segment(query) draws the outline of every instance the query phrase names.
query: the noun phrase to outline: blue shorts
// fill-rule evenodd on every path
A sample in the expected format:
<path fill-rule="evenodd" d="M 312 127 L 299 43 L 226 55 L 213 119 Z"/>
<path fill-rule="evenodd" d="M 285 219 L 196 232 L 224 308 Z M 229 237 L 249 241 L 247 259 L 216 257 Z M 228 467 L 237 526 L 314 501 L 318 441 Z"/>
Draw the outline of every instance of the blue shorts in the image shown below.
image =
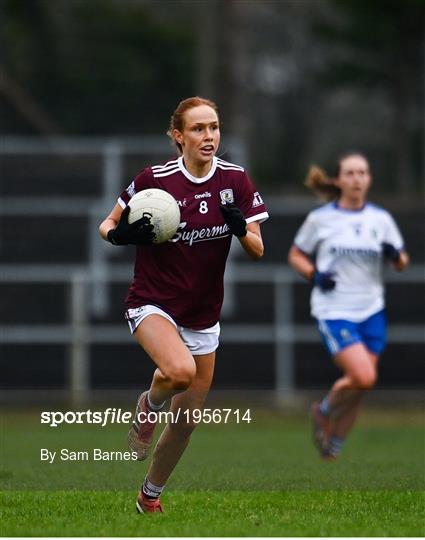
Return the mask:
<path fill-rule="evenodd" d="M 364 321 L 356 323 L 348 320 L 317 320 L 318 329 L 324 343 L 330 354 L 333 356 L 345 348 L 356 343 L 360 342 L 364 344 L 368 350 L 375 354 L 380 354 L 384 350 L 386 343 L 386 329 L 387 323 L 385 310 L 381 310 Z"/>

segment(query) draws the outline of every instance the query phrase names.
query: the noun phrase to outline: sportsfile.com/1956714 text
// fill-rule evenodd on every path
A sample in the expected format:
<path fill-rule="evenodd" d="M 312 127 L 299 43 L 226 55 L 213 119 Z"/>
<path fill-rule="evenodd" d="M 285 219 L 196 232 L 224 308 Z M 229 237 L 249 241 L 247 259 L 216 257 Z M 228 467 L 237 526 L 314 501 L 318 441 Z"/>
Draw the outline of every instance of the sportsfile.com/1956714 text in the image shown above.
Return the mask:
<path fill-rule="evenodd" d="M 202 423 L 208 424 L 233 423 L 250 423 L 252 420 L 251 409 L 242 409 L 223 408 L 187 409 L 178 408 L 177 410 L 140 412 L 138 420 L 141 423 L 148 422 L 169 423 L 193 423 L 197 424 Z M 127 424 L 133 420 L 133 413 L 129 411 L 124 411 L 120 408 L 108 408 L 102 411 L 93 411 L 89 409 L 85 411 L 45 411 L 41 412 L 40 419 L 41 424 L 46 424 L 50 427 L 57 427 L 63 424 L 94 424 L 104 428 L 107 424 Z"/>

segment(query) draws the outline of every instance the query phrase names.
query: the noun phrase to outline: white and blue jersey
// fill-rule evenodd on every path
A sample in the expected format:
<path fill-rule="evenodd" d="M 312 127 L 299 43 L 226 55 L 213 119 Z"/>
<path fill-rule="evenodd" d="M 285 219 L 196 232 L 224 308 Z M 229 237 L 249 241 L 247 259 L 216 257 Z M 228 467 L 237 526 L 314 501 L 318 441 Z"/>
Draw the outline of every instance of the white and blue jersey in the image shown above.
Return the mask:
<path fill-rule="evenodd" d="M 311 315 L 319 320 L 345 320 L 355 322 L 364 321 L 384 308 L 384 291 L 382 275 L 383 258 L 382 247 L 383 242 L 389 243 L 399 250 L 403 248 L 403 238 L 393 218 L 386 210 L 369 203 L 359 210 L 347 210 L 339 207 L 335 201 L 310 212 L 296 235 L 294 242 L 299 249 L 310 256 L 315 257 L 317 270 L 321 272 L 335 272 L 336 287 L 330 291 L 323 291 L 318 287 L 314 287 L 311 296 Z"/>

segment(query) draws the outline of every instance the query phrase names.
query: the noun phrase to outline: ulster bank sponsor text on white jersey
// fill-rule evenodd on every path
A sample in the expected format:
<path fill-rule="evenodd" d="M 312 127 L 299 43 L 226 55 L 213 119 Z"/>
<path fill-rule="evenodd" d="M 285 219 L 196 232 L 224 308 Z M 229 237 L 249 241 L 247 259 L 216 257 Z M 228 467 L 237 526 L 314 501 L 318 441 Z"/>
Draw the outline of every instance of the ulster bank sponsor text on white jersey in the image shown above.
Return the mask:
<path fill-rule="evenodd" d="M 382 275 L 382 242 L 392 243 L 397 249 L 403 248 L 403 239 L 393 218 L 386 210 L 369 203 L 360 210 L 354 211 L 342 209 L 335 203 L 330 203 L 310 212 L 295 237 L 295 245 L 309 255 L 315 255 L 317 269 L 322 272 L 329 271 L 335 273 L 336 286 L 334 290 L 325 292 L 315 286 L 311 298 L 311 314 L 318 319 L 344 319 L 359 322 L 384 308 L 384 295 Z"/>

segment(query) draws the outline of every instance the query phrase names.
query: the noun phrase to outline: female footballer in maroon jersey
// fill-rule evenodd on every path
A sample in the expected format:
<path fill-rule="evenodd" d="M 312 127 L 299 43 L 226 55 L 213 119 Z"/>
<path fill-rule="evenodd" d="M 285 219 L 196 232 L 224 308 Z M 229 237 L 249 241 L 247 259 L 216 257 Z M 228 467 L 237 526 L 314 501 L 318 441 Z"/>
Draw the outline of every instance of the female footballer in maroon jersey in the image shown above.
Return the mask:
<path fill-rule="evenodd" d="M 126 301 L 127 310 L 125 316 L 136 339 L 157 366 L 150 388 L 139 397 L 134 420 L 128 436 L 129 447 L 142 461 L 147 457 L 156 423 L 151 421 L 155 415 L 147 415 L 161 410 L 170 397 L 174 421 L 167 424 L 160 437 L 154 451 L 152 461 L 137 498 L 136 507 L 139 512 L 161 512 L 160 494 L 186 447 L 196 424 L 190 414 L 192 410 L 202 408 L 212 381 L 220 331 L 219 320 L 223 297 L 223 275 L 232 237 L 236 235 L 248 255 L 255 260 L 261 259 L 264 250 L 259 224 L 268 218 L 268 213 L 260 196 L 243 168 L 216 157 L 220 141 L 219 119 L 215 102 L 198 97 L 192 97 L 181 102 L 172 116 L 168 134 L 177 146 L 180 157 L 164 164 L 144 168 L 119 198 L 116 205 L 99 227 L 101 236 L 115 245 L 135 244 L 137 248 L 134 276 Z M 152 244 L 153 237 L 152 226 L 146 216 L 132 224 L 128 224 L 129 201 L 134 194 L 148 188 L 158 188 L 169 192 L 178 202 L 181 213 L 181 222 L 174 238 L 162 244 Z"/>

